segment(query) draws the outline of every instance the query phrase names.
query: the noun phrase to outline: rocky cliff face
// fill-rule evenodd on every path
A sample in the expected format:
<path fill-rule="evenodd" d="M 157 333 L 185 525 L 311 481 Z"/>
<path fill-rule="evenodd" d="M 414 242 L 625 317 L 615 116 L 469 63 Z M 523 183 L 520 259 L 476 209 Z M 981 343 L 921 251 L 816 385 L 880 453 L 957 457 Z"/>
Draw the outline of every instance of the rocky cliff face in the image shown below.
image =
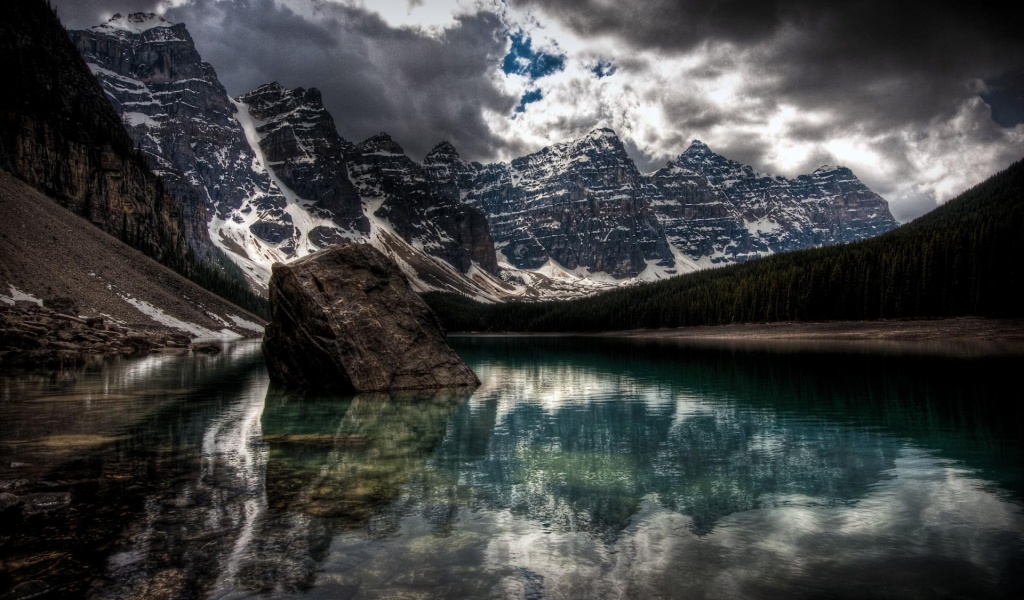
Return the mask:
<path fill-rule="evenodd" d="M 474 208 L 433 193 L 420 166 L 405 155 L 401 147 L 385 133 L 355 145 L 340 137 L 317 89 L 287 89 L 273 82 L 237 98 L 238 116 L 252 143 L 258 145 L 261 162 L 288 198 L 292 219 L 262 222 L 268 234 L 294 239 L 295 257 L 331 244 L 352 240 L 367 240 L 404 262 L 410 275 L 426 288 L 444 287 L 430 271 L 444 270 L 443 265 L 430 264 L 430 257 L 440 258 L 456 269 L 455 278 L 469 270 L 474 263 L 487 272 L 497 272 L 495 253 L 486 218 Z"/>
<path fill-rule="evenodd" d="M 4 6 L 8 14 L 0 23 L 0 77 L 11 84 L 0 97 L 0 163 L 11 173 L 91 222 L 159 260 L 187 273 L 190 267 L 187 257 L 202 246 L 203 232 L 193 226 L 205 216 L 201 202 L 194 194 L 172 192 L 149 170 L 94 77 L 90 73 L 52 12 L 41 1 L 15 0 Z"/>
<path fill-rule="evenodd" d="M 617 277 L 670 275 L 704 266 L 743 261 L 760 255 L 865 239 L 897 227 L 885 200 L 866 187 L 846 167 L 825 167 L 792 180 L 757 173 L 749 166 L 719 156 L 699 140 L 664 168 L 650 175 L 640 174 L 612 130 L 598 129 L 576 142 L 556 145 L 506 164 L 483 165 L 462 161 L 449 143 L 440 144 L 423 162 L 436 192 L 480 207 L 488 215 L 497 247 L 511 266 L 534 270 L 552 259 L 566 269 L 585 268 L 585 273 L 605 272 Z M 668 245 L 676 248 L 684 264 L 677 264 Z"/>
<path fill-rule="evenodd" d="M 437 193 L 423 167 L 405 155 L 403 149 L 384 132 L 359 144 L 350 165 L 350 176 L 364 198 L 377 207 L 373 213 L 377 218 L 385 220 L 396 233 L 416 247 L 431 255 L 440 257 L 464 272 L 468 271 L 474 262 L 489 273 L 498 273 L 496 254 L 487 218 L 479 209 L 462 203 L 458 197 Z"/>
<path fill-rule="evenodd" d="M 276 244 L 284 237 L 274 228 L 279 221 L 287 219 L 285 199 L 259 164 L 235 115 L 237 110 L 209 64 L 202 61 L 184 24 L 170 23 L 153 14 L 137 13 L 126 16 L 116 15 L 108 22 L 90 29 L 68 32 L 103 88 L 129 134 L 170 189 L 199 196 L 197 202 L 204 210 L 187 216 L 191 227 L 206 233 L 213 222 L 247 227 L 252 235 Z M 233 247 L 215 227 L 215 241 L 230 252 Z"/>
<path fill-rule="evenodd" d="M 309 212 L 316 217 L 329 220 L 351 235 L 343 237 L 329 227 L 320 227 L 309 233 L 318 247 L 369 231 L 369 223 L 363 213 L 361 198 L 348 178 L 346 156 L 353 152 L 353 145 L 339 136 L 334 121 L 323 105 L 320 92 L 314 88 L 289 90 L 276 83 L 270 83 L 239 97 L 238 102 L 246 105 L 249 115 L 259 123 L 256 127 L 265 165 L 287 188 L 309 203 Z"/>
<path fill-rule="evenodd" d="M 700 141 L 695 141 L 678 158 L 650 177 L 658 194 L 652 198 L 652 205 L 663 225 L 670 242 L 691 258 L 716 263 L 738 262 L 760 255 L 866 239 L 895 228 L 897 224 L 889 211 L 886 201 L 866 187 L 848 168 L 824 166 L 811 174 L 791 179 L 757 173 L 749 166 L 721 157 Z"/>
<path fill-rule="evenodd" d="M 674 261 L 660 224 L 649 206 L 649 185 L 628 156 L 621 142 L 611 130 L 599 129 L 580 140 L 552 146 L 507 164 L 475 165 L 461 161 L 450 145 L 437 147 L 424 161 L 436 189 L 479 208 L 488 216 L 497 247 L 511 266 L 523 269 L 539 268 L 552 259 L 566 269 L 608 273 L 618 278 L 638 275 L 651 265 L 671 270 Z"/>
<path fill-rule="evenodd" d="M 475 263 L 489 273 L 498 270 L 485 216 L 460 202 L 441 201 L 429 190 L 419 166 L 401 153 L 381 149 L 365 152 L 341 138 L 316 89 L 287 89 L 273 82 L 235 99 L 229 98 L 211 66 L 202 61 L 184 24 L 171 24 L 156 15 L 140 13 L 112 18 L 107 24 L 70 34 L 99 80 L 132 137 L 171 187 L 201 191 L 198 203 L 210 210 L 199 226 L 261 286 L 266 286 L 273 262 L 292 260 L 341 241 L 362 240 L 394 246 L 408 255 L 408 273 L 417 278 L 422 265 L 435 272 L 422 287 L 446 289 L 437 279 L 457 279 Z M 388 227 L 387 240 L 374 233 L 370 218 L 377 211 L 375 222 Z M 430 263 L 435 256 L 455 267 L 450 274 L 444 266 Z"/>
<path fill-rule="evenodd" d="M 325 389 L 337 393 L 475 386 L 480 384 L 473 373 L 448 346 L 438 318 L 412 290 L 396 264 L 368 244 L 351 243 L 338 245 L 288 264 L 275 264 L 270 286 L 271 322 L 267 327 L 263 347 L 271 379 L 283 385 L 309 389 Z"/>

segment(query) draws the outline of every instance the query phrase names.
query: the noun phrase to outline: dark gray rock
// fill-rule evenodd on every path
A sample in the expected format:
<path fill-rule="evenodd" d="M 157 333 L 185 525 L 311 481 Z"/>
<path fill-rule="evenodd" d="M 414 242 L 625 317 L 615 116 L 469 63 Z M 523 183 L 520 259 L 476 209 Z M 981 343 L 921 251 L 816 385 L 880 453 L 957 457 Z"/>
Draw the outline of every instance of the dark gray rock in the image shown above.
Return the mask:
<path fill-rule="evenodd" d="M 349 166 L 350 176 L 364 197 L 382 199 L 381 205 L 373 215 L 388 221 L 396 233 L 428 254 L 442 258 L 463 272 L 468 271 L 474 262 L 486 271 L 497 274 L 498 268 L 495 247 L 487 217 L 480 209 L 463 203 L 457 194 L 442 193 L 434 186 L 425 166 L 416 163 L 406 155 L 400 145 L 384 132 L 357 144 Z"/>
<path fill-rule="evenodd" d="M 551 146 L 507 164 L 482 165 L 463 162 L 450 144 L 442 143 L 426 156 L 424 166 L 436 191 L 479 208 L 487 215 L 496 245 L 513 266 L 529 269 L 541 267 L 550 257 L 569 270 L 584 267 L 594 272 L 605 272 L 621 278 L 639 274 L 652 262 L 671 267 L 674 261 L 662 229 L 649 204 L 653 188 L 638 170 L 615 133 L 607 129 L 597 129 L 580 140 Z"/>
<path fill-rule="evenodd" d="M 87 358 L 117 354 L 122 355 L 145 354 L 157 350 L 186 348 L 191 338 L 185 333 L 168 328 L 151 328 L 139 330 L 117 326 L 107 327 L 103 317 L 88 317 L 84 319 L 60 313 L 51 308 L 33 304 L 29 307 L 0 305 L 0 367 L 37 368 L 61 368 L 85 363 Z M 0 490 L 4 489 L 0 481 Z"/>
<path fill-rule="evenodd" d="M 245 104 L 250 114 L 262 123 L 256 128 L 260 136 L 259 143 L 268 164 L 282 183 L 304 199 L 312 202 L 312 212 L 317 216 L 331 220 L 343 230 L 365 233 L 369 232 L 369 224 L 362 210 L 362 201 L 348 177 L 345 157 L 352 152 L 352 144 L 339 136 L 332 117 L 323 105 L 321 94 L 316 88 L 305 89 L 301 88 L 288 89 L 275 82 L 264 85 L 238 98 L 239 102 Z"/>
<path fill-rule="evenodd" d="M 267 221 L 261 220 L 252 224 L 249 228 L 252 233 L 259 238 L 272 243 L 279 243 L 292 237 L 295 231 L 290 215 L 284 213 L 280 219 L 276 221 Z"/>
<path fill-rule="evenodd" d="M 686 151 L 650 177 L 657 191 L 651 202 L 670 241 L 685 254 L 695 259 L 709 256 L 714 263 L 740 262 L 762 255 L 867 239 L 898 227 L 885 200 L 865 186 L 848 168 L 825 166 L 810 174 L 790 179 L 758 173 L 751 167 L 720 156 L 696 139 Z"/>
<path fill-rule="evenodd" d="M 44 306 L 62 314 L 75 316 L 78 315 L 79 308 L 76 300 L 69 297 L 55 297 L 42 300 Z"/>
<path fill-rule="evenodd" d="M 288 264 L 275 263 L 270 283 L 271 322 L 266 329 L 263 348 L 271 378 L 276 383 L 305 389 L 327 389 L 340 393 L 473 386 L 479 385 L 478 379 L 447 344 L 442 327 L 434 314 L 412 289 L 396 265 L 377 250 L 366 244 L 349 243 L 335 246 Z"/>

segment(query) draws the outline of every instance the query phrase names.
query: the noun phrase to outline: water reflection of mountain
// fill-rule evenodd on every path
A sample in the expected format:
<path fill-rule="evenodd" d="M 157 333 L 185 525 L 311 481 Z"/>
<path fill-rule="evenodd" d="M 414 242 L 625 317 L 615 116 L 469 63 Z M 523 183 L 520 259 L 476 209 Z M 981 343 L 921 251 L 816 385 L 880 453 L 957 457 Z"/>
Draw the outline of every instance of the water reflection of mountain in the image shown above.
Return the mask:
<path fill-rule="evenodd" d="M 518 595 L 636 597 L 713 589 L 722 574 L 763 586 L 805 586 L 808 572 L 846 574 L 872 561 L 883 567 L 902 552 L 930 566 L 933 555 L 954 564 L 939 577 L 951 585 L 993 584 L 1004 570 L 983 570 L 1010 555 L 1020 535 L 1019 509 L 1001 498 L 1019 482 L 1019 406 L 993 410 L 991 400 L 1015 372 L 999 361 L 797 352 L 758 352 L 625 342 L 528 339 L 457 342 L 484 383 L 472 396 L 314 398 L 270 390 L 257 347 L 206 357 L 135 362 L 62 380 L 33 377 L 4 381 L 5 418 L 0 424 L 0 492 L 20 497 L 18 506 L 1 496 L 0 586 L 43 597 L 133 598 L 172 595 L 215 598 L 306 590 L 309 597 L 342 597 L 386 590 L 409 594 Z M 824 574 L 813 589 L 832 591 Z M 856 590 L 871 589 L 866 574 Z M 969 524 L 951 531 L 948 522 Z"/>
<path fill-rule="evenodd" d="M 732 406 L 703 407 L 693 401 L 683 415 L 667 404 L 652 406 L 627 400 L 609 400 L 563 406 L 547 411 L 523 398 L 521 404 L 504 415 L 494 428 L 486 454 L 471 462 L 459 454 L 466 438 L 479 437 L 480 431 L 473 431 L 474 411 L 495 414 L 499 399 L 474 399 L 473 405 L 462 408 L 440 450 L 433 464 L 454 471 L 450 479 L 467 482 L 475 504 L 492 509 L 508 509 L 515 515 L 541 521 L 544 526 L 563 531 L 588 531 L 611 543 L 631 521 L 643 499 L 651 493 L 662 504 L 692 518 L 692 530 L 707 534 L 720 518 L 795 495 L 828 504 L 854 501 L 887 475 L 899 450 L 899 441 L 876 431 L 788 419 Z M 680 404 L 688 404 L 686 398 L 676 398 Z"/>
<path fill-rule="evenodd" d="M 128 572 L 161 576 L 168 586 L 183 568 L 196 567 L 189 577 L 198 581 L 210 570 L 209 562 L 184 545 L 180 537 L 165 535 L 189 520 L 189 507 L 213 504 L 214 499 L 197 495 L 184 506 L 177 491 L 200 470 L 201 454 L 199 447 L 212 419 L 240 401 L 238 397 L 265 377 L 258 344 L 230 344 L 217 356 L 155 355 L 139 359 L 116 359 L 84 368 L 52 372 L 26 373 L 0 381 L 4 402 L 0 430 L 0 490 L 13 496 L 5 499 L 0 529 L 0 588 L 13 588 L 15 596 L 66 598 L 83 596 L 91 585 L 93 597 L 122 597 L 131 589 L 140 594 L 146 590 L 135 585 L 144 579 L 125 577 Z M 193 586 L 181 579 L 177 586 L 186 591 Z M 225 378 L 233 383 L 226 389 Z"/>
<path fill-rule="evenodd" d="M 564 531 L 588 530 L 608 539 L 627 525 L 643 498 L 651 493 L 662 504 L 690 517 L 695 533 L 708 533 L 722 516 L 793 499 L 825 505 L 854 502 L 888 477 L 908 431 L 932 447 L 959 457 L 974 457 L 974 450 L 990 451 L 994 438 L 984 423 L 992 418 L 975 400 L 988 400 L 992 379 L 977 388 L 934 371 L 935 358 L 757 352 L 589 340 L 510 339 L 458 340 L 459 349 L 485 382 L 471 404 L 461 409 L 435 463 L 458 472 L 459 480 L 471 479 L 475 501 L 492 508 L 505 508 Z M 999 369 L 986 362 L 958 361 L 991 374 Z M 465 448 L 488 448 L 474 457 L 476 463 L 466 466 Z M 486 445 L 475 422 L 494 429 Z M 1005 463 L 991 471 L 1009 474 Z"/>
<path fill-rule="evenodd" d="M 649 389 L 668 388 L 694 398 L 734 400 L 754 410 L 768 410 L 785 417 L 817 419 L 838 424 L 877 428 L 893 436 L 911 440 L 916 446 L 937 451 L 944 457 L 963 461 L 1017 496 L 1024 495 L 1024 475 L 1017 460 L 1024 450 L 1019 428 L 1024 419 L 1024 404 L 1006 401 L 1006 393 L 1018 387 L 1019 356 L 962 357 L 914 354 L 897 345 L 887 352 L 854 352 L 849 345 L 832 348 L 808 347 L 797 344 L 748 346 L 690 345 L 676 341 L 585 338 L 453 338 L 461 355 L 476 368 L 500 367 L 509 370 L 530 372 L 532 364 L 579 372 L 581 367 L 608 375 L 609 382 L 623 382 L 623 374 Z M 551 392 L 542 393 L 532 401 L 542 403 Z"/>

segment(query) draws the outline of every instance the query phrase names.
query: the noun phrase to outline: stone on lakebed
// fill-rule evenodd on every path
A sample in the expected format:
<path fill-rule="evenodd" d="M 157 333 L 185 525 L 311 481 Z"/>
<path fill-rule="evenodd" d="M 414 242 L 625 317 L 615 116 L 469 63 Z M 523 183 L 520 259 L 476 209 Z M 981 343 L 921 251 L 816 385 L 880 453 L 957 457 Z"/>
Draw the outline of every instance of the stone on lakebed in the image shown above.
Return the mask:
<path fill-rule="evenodd" d="M 271 317 L 265 333 L 263 349 L 272 381 L 285 386 L 345 393 L 374 391 L 432 389 L 450 387 L 479 386 L 479 380 L 448 345 L 440 322 L 423 300 L 414 292 L 396 264 L 368 244 L 348 243 L 330 247 L 288 264 L 273 264 L 269 290 Z"/>

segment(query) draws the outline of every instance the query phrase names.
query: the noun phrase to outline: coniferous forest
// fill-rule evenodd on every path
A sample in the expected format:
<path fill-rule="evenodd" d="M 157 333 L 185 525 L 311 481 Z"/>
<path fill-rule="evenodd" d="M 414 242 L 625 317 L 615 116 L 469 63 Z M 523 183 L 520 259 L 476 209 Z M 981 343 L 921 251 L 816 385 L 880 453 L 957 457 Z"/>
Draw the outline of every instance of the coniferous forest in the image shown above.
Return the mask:
<path fill-rule="evenodd" d="M 733 266 L 707 270 L 667 280 L 611 291 L 573 301 L 485 304 L 452 293 L 431 293 L 423 295 L 449 331 L 585 332 L 754 322 L 934 318 L 961 316 L 1024 316 L 1024 302 L 1011 291 L 1024 275 L 1024 159 L 922 217 L 887 234 L 863 242 L 776 255 Z"/>

